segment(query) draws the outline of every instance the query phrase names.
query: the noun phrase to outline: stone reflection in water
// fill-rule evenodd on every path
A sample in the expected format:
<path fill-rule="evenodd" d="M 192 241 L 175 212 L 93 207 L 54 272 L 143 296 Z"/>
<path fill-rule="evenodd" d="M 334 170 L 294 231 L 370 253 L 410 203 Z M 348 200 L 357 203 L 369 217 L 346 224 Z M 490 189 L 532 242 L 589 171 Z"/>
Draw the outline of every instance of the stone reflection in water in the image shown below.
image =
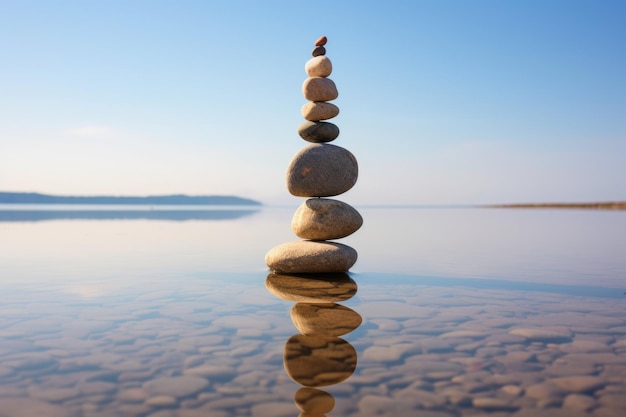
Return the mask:
<path fill-rule="evenodd" d="M 348 333 L 354 330 L 361 324 L 362 320 L 361 316 L 353 310 L 347 307 L 334 303 L 296 303 L 291 310 L 291 318 L 296 328 L 304 335 L 318 334 L 329 336 L 340 336 Z"/>
<path fill-rule="evenodd" d="M 284 300 L 298 302 L 292 306 L 290 313 L 293 324 L 300 333 L 289 338 L 284 348 L 284 365 L 287 375 L 294 381 L 306 387 L 296 392 L 294 400 L 297 406 L 304 412 L 300 415 L 315 416 L 322 416 L 333 409 L 335 401 L 331 394 L 314 388 L 337 384 L 349 378 L 355 371 L 357 364 L 357 354 L 355 348 L 345 340 L 338 337 L 346 334 L 358 328 L 363 318 L 355 311 L 334 301 L 347 301 L 357 293 L 357 283 L 347 274 L 286 274 L 270 273 L 266 280 L 266 287 L 270 293 Z"/>
<path fill-rule="evenodd" d="M 314 334 L 310 335 L 297 334 L 289 338 L 285 347 L 284 360 L 286 372 L 296 382 L 308 387 L 319 387 L 337 384 L 347 379 L 356 370 L 357 355 L 353 346 L 341 338 Z"/>
<path fill-rule="evenodd" d="M 353 297 L 357 291 L 357 284 L 347 273 L 303 274 L 288 274 L 270 273 L 266 280 L 266 287 L 270 293 L 281 299 L 288 301 L 316 303 L 325 303 L 345 301 Z"/>
<path fill-rule="evenodd" d="M 311 417 L 322 416 L 326 413 L 331 411 L 334 407 L 335 403 L 334 397 L 327 392 L 314 388 L 310 388 L 302 388 L 297 391 L 295 395 L 295 402 L 298 408 L 303 411 L 303 415 Z"/>

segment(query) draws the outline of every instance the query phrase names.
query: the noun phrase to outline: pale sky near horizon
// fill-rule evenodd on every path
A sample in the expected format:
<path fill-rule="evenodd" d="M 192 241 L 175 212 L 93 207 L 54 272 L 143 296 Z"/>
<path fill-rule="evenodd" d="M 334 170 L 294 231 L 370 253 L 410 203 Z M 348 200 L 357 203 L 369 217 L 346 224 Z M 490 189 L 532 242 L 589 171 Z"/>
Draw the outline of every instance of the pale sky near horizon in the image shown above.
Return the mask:
<path fill-rule="evenodd" d="M 0 191 L 22 191 L 69 195 L 239 195 L 271 204 L 300 203 L 285 188 L 285 170 L 295 152 L 308 144 L 295 131 L 302 120 L 304 66 L 319 35 L 328 36 L 327 55 L 334 63 L 332 78 L 338 86 L 340 115 L 332 120 L 342 131 L 333 144 L 349 149 L 359 161 L 360 176 L 355 188 L 336 198 L 352 204 L 460 204 L 626 200 L 626 2 L 609 0 L 339 1 L 34 1 L 0 0 Z"/>

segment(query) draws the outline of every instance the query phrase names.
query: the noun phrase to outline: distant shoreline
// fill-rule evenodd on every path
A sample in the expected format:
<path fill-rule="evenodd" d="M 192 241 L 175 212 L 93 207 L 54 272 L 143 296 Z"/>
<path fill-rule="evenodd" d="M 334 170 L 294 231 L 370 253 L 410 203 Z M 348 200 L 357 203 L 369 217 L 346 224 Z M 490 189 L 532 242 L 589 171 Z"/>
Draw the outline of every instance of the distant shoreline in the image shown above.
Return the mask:
<path fill-rule="evenodd" d="M 98 205 L 247 205 L 262 206 L 261 202 L 251 199 L 234 196 L 198 196 L 176 195 L 148 196 L 143 197 L 133 196 L 59 196 L 36 193 L 0 192 L 0 204 L 62 204 L 66 205 L 71 204 Z"/>
<path fill-rule="evenodd" d="M 548 209 L 552 208 L 567 209 L 584 209 L 607 210 L 626 210 L 626 201 L 617 201 L 615 202 L 601 202 L 579 203 L 530 203 L 508 204 L 499 204 L 485 205 L 479 206 L 485 208 L 544 208 Z"/>

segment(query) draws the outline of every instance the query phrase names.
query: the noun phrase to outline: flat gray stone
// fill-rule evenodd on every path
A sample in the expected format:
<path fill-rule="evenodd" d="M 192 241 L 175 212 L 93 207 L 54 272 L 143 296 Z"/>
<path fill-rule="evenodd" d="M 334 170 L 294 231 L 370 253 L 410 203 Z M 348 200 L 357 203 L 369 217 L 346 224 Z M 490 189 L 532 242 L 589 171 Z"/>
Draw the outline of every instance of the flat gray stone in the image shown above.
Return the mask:
<path fill-rule="evenodd" d="M 318 122 L 306 121 L 299 125 L 297 131 L 301 138 L 309 142 L 316 143 L 323 143 L 332 141 L 338 137 L 340 132 L 339 127 L 332 123 L 328 122 Z"/>
<path fill-rule="evenodd" d="M 562 351 L 568 353 L 581 353 L 604 352 L 610 352 L 611 350 L 606 344 L 595 341 L 589 340 L 575 340 L 571 343 L 559 345 L 559 349 Z"/>
<path fill-rule="evenodd" d="M 291 226 L 294 233 L 299 237 L 304 239 L 319 240 L 326 240 L 339 239 L 347 236 L 358 230 L 363 225 L 363 220 L 358 211 L 351 206 L 343 202 L 337 200 L 322 198 L 314 198 L 304 201 L 296 211 L 292 219 Z"/>
<path fill-rule="evenodd" d="M 447 332 L 439 336 L 442 338 L 485 338 L 488 334 L 488 333 L 471 330 L 454 330 L 456 331 Z"/>
<path fill-rule="evenodd" d="M 596 373 L 596 363 L 592 360 L 585 360 L 585 358 L 576 357 L 578 354 L 570 354 L 558 358 L 551 363 L 545 370 L 545 374 L 552 376 L 571 376 L 590 375 Z"/>
<path fill-rule="evenodd" d="M 41 388 L 36 386 L 28 387 L 28 393 L 31 398 L 53 403 L 59 403 L 79 396 L 80 392 L 75 388 Z"/>
<path fill-rule="evenodd" d="M 501 387 L 501 391 L 508 395 L 512 397 L 516 397 L 520 396 L 523 392 L 523 388 L 516 385 L 506 385 Z"/>
<path fill-rule="evenodd" d="M 79 414 L 75 411 L 69 409 L 69 408 L 47 403 L 48 402 L 27 398 L 0 398 L 0 417 L 31 417 L 35 416 L 56 417 L 74 417 Z"/>
<path fill-rule="evenodd" d="M 155 396 L 147 399 L 145 402 L 146 405 L 157 408 L 162 407 L 170 407 L 176 405 L 178 401 L 175 397 L 164 395 L 159 396 Z"/>
<path fill-rule="evenodd" d="M 266 255 L 265 260 L 268 267 L 275 272 L 286 273 L 325 273 L 346 272 L 353 266 L 357 259 L 357 252 L 349 246 L 333 242 L 299 241 L 295 241 L 279 245 L 271 249 Z"/>
<path fill-rule="evenodd" d="M 561 328 L 558 329 L 554 328 L 518 328 L 510 331 L 510 334 L 521 336 L 531 341 L 553 342 L 557 343 L 560 342 L 571 341 L 572 333 L 569 329 Z"/>
<path fill-rule="evenodd" d="M 143 385 L 144 390 L 152 396 L 163 396 L 161 395 L 173 396 L 177 398 L 186 397 L 202 391 L 208 385 L 208 381 L 206 379 L 194 376 L 180 376 L 178 377 L 163 377 L 154 379 L 146 382 Z"/>
<path fill-rule="evenodd" d="M 142 402 L 146 399 L 148 395 L 145 389 L 139 388 L 127 388 L 129 389 L 124 389 L 118 392 L 117 396 L 117 400 L 126 403 L 135 403 Z"/>
<path fill-rule="evenodd" d="M 252 403 L 250 406 L 250 415 L 254 417 L 272 416 L 273 417 L 289 417 L 293 416 L 295 407 L 281 399 L 267 399 L 268 402 Z M 175 417 L 225 417 L 229 417 L 233 415 L 231 412 L 220 414 L 215 414 L 210 403 L 208 407 L 209 411 L 197 411 L 198 414 L 188 414 L 189 412 L 193 412 L 197 410 L 181 410 L 181 413 L 176 415 Z M 241 406 L 241 398 L 238 405 Z"/>
<path fill-rule="evenodd" d="M 317 121 L 330 119 L 336 117 L 339 113 L 339 108 L 334 104 L 321 101 L 323 102 L 311 102 L 307 103 L 302 107 L 301 112 L 302 116 L 307 120 L 313 121 Z"/>
<path fill-rule="evenodd" d="M 222 365 L 203 364 L 199 366 L 189 368 L 184 370 L 184 375 L 196 376 L 210 379 L 211 380 L 219 380 L 232 379 L 236 374 L 236 369 L 230 366 Z"/>
<path fill-rule="evenodd" d="M 358 176 L 358 162 L 352 153 L 345 149 L 331 144 L 311 144 L 300 150 L 292 159 L 288 167 L 286 181 L 289 192 L 294 196 L 307 197 L 327 197 L 341 194 L 351 189 L 356 183 Z"/>
<path fill-rule="evenodd" d="M 543 409 L 539 408 L 531 407 L 523 408 L 511 415 L 511 417 L 587 417 L 590 415 L 588 413 L 582 412 L 575 410 L 560 408 L 556 408 L 552 407 Z M 595 417 L 598 414 L 594 414 Z"/>
<path fill-rule="evenodd" d="M 550 382 L 564 390 L 571 393 L 585 393 L 592 392 L 604 386 L 607 383 L 603 379 L 595 376 L 583 375 L 585 376 L 569 376 L 550 379 Z"/>
<path fill-rule="evenodd" d="M 358 411 L 358 415 L 381 416 L 385 416 L 410 415 L 407 410 L 400 410 L 402 411 L 406 411 L 406 414 L 398 414 L 399 405 L 399 401 L 394 398 L 391 398 L 385 395 L 375 394 L 366 394 L 359 398 L 357 403 Z"/>
<path fill-rule="evenodd" d="M 599 402 L 606 407 L 622 409 L 626 409 L 626 396 L 622 393 L 616 393 L 614 394 L 605 394 L 601 396 Z"/>
<path fill-rule="evenodd" d="M 597 401 L 594 397 L 586 395 L 578 394 L 571 394 L 564 398 L 563 404 L 563 408 L 571 409 L 581 411 L 587 411 L 596 406 L 597 405 Z"/>
<path fill-rule="evenodd" d="M 530 398 L 538 400 L 544 400 L 550 398 L 555 398 L 560 397 L 567 391 L 565 391 L 556 385 L 548 382 L 544 382 L 536 384 L 530 386 L 525 389 L 525 395 Z"/>
<path fill-rule="evenodd" d="M 475 408 L 478 408 L 490 410 L 509 410 L 518 408 L 519 407 L 512 406 L 509 401 L 503 399 L 487 397 L 478 397 L 473 399 L 472 403 Z"/>
<path fill-rule="evenodd" d="M 335 100 L 338 96 L 338 91 L 336 85 L 330 78 L 320 77 L 309 77 L 303 82 L 302 89 L 302 93 L 307 100 L 315 102 L 323 102 Z"/>

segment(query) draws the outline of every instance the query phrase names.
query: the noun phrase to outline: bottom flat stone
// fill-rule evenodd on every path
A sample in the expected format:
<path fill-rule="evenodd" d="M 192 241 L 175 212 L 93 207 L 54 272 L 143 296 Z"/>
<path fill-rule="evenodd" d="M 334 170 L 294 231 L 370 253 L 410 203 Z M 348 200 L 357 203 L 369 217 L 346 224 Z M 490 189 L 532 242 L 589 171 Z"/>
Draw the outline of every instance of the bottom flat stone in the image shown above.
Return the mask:
<path fill-rule="evenodd" d="M 355 263 L 357 259 L 357 251 L 346 245 L 334 242 L 320 241 L 311 241 L 305 240 L 285 243 L 279 245 L 271 249 L 265 256 L 265 261 L 267 265 L 271 270 L 284 273 L 326 273 L 347 272 Z"/>

